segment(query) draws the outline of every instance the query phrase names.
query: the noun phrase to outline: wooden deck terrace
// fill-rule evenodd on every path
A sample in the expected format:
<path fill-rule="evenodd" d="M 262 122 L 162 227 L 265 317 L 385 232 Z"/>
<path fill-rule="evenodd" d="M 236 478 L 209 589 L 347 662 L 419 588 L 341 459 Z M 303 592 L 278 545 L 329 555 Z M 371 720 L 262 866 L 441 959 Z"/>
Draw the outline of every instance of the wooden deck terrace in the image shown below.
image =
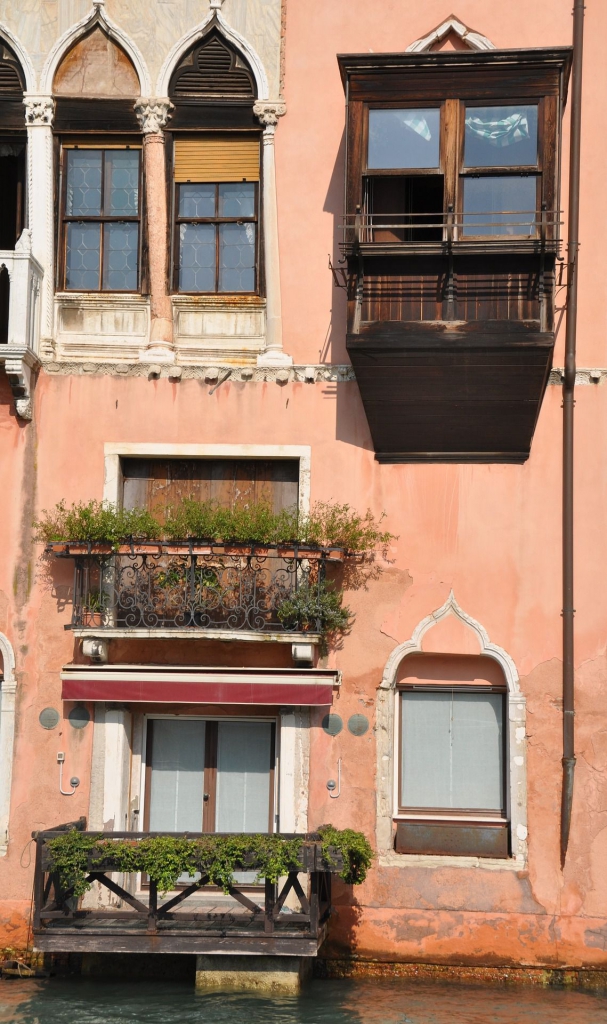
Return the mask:
<path fill-rule="evenodd" d="M 331 909 L 331 875 L 343 867 L 337 850 L 330 863 L 323 860 L 320 840 L 311 836 L 303 837 L 301 865 L 277 884 L 267 881 L 255 887 L 234 885 L 227 894 L 210 887 L 204 876 L 162 897 L 152 879 L 144 887 L 140 875 L 120 873 L 110 860 L 91 866 L 86 880 L 98 884 L 97 895 L 105 889 L 110 904 L 89 909 L 92 899 L 76 900 L 72 888 L 63 888 L 53 866 L 48 840 L 65 833 L 65 825 L 49 831 L 32 833 L 36 844 L 33 929 L 35 950 L 46 952 L 179 953 L 188 954 L 264 954 L 314 957 L 325 938 Z M 160 833 L 114 833 L 104 834 L 102 838 L 140 840 Z M 203 834 L 161 833 L 181 838 L 200 839 Z M 287 908 L 286 901 L 292 892 L 298 905 L 298 909 Z M 247 862 L 243 870 L 254 870 L 256 864 Z M 297 837 L 284 834 L 285 839 Z"/>

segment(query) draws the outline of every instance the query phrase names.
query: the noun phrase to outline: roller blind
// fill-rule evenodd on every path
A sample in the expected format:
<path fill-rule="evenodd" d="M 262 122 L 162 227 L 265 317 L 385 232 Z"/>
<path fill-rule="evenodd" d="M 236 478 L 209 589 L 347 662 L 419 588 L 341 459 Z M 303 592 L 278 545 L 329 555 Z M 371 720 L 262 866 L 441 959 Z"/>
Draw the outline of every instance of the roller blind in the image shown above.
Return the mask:
<path fill-rule="evenodd" d="M 259 137 L 240 134 L 218 134 L 202 135 L 194 139 L 178 139 L 175 143 L 174 166 L 175 182 L 216 182 L 259 181 L 260 151 Z"/>

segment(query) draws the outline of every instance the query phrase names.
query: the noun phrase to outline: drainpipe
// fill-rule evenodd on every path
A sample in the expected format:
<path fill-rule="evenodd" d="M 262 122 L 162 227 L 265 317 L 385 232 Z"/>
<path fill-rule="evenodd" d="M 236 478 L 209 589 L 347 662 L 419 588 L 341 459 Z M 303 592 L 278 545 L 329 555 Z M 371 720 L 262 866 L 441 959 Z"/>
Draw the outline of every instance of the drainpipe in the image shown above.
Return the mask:
<path fill-rule="evenodd" d="M 563 560 L 563 735 L 561 825 L 560 849 L 562 867 L 565 862 L 571 822 L 575 762 L 574 749 L 574 618 L 573 595 L 574 567 L 573 533 L 574 473 L 574 394 L 576 370 L 577 292 L 578 278 L 580 159 L 584 0 L 574 0 L 573 53 L 568 217 L 567 272 L 567 306 L 563 392 L 563 522 L 562 526 Z"/>

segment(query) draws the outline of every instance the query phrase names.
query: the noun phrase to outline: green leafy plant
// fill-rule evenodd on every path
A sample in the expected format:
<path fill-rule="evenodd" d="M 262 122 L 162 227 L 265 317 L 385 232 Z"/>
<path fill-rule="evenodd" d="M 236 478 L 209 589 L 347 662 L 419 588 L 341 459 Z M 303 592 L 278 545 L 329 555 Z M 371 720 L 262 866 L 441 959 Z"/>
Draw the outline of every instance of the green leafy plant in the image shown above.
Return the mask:
<path fill-rule="evenodd" d="M 212 502 L 201 502 L 191 498 L 185 498 L 177 504 L 151 512 L 144 508 L 122 509 L 109 502 L 90 501 L 73 504 L 68 508 L 63 500 L 50 510 L 43 510 L 40 519 L 34 522 L 35 537 L 45 542 L 76 541 L 108 543 L 114 546 L 134 540 L 175 540 L 198 539 L 229 542 L 248 542 L 260 544 L 300 544 L 341 548 L 350 553 L 369 553 L 393 539 L 393 534 L 381 529 L 381 518 L 377 520 L 369 509 L 362 515 L 348 505 L 325 502 L 316 503 L 309 514 L 301 515 L 296 507 L 276 512 L 266 502 L 239 503 L 229 509 Z"/>
<path fill-rule="evenodd" d="M 36 538 L 47 543 L 61 541 L 76 541 L 98 543 L 108 543 L 115 547 L 122 543 L 139 540 L 143 541 L 158 538 L 163 530 L 159 522 L 146 508 L 122 509 L 109 502 L 93 500 L 73 504 L 68 508 L 62 499 L 51 511 L 43 510 L 40 519 L 33 523 Z"/>
<path fill-rule="evenodd" d="M 256 870 L 258 880 L 265 878 L 272 882 L 300 867 L 304 837 L 287 839 L 279 835 L 248 834 L 210 835 L 193 839 L 170 835 L 149 837 L 141 840 L 113 839 L 103 834 L 89 834 L 73 829 L 48 841 L 53 870 L 57 872 L 63 889 L 72 889 L 74 897 L 80 897 L 91 887 L 86 878 L 89 871 L 111 865 L 107 870 L 147 873 L 163 894 L 173 889 L 181 876 L 186 873 L 192 878 L 198 873 L 227 892 L 234 883 L 234 872 L 241 870 Z M 335 851 L 341 853 L 344 862 L 339 876 L 349 884 L 361 884 L 374 857 L 371 848 L 364 834 L 349 829 L 340 831 L 326 824 L 318 830 L 321 839 L 323 856 L 327 864 L 337 866 Z"/>
<path fill-rule="evenodd" d="M 317 581 L 305 579 L 278 605 L 277 616 L 284 626 L 306 631 L 319 631 L 321 636 L 319 648 L 323 657 L 327 652 L 330 640 L 346 632 L 351 625 L 352 613 L 349 607 L 343 605 L 343 593 L 330 581 L 325 580 Z"/>

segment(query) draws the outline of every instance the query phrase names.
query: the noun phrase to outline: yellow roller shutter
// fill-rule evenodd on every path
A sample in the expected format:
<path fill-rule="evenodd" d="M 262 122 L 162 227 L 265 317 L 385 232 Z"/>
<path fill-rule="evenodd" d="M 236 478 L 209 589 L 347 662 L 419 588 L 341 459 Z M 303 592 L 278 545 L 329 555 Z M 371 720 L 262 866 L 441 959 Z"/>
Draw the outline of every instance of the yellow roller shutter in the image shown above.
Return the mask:
<path fill-rule="evenodd" d="M 177 139 L 175 143 L 174 160 L 174 176 L 176 182 L 216 182 L 259 181 L 260 151 L 259 136 L 236 134 L 201 134 L 195 138 Z"/>

